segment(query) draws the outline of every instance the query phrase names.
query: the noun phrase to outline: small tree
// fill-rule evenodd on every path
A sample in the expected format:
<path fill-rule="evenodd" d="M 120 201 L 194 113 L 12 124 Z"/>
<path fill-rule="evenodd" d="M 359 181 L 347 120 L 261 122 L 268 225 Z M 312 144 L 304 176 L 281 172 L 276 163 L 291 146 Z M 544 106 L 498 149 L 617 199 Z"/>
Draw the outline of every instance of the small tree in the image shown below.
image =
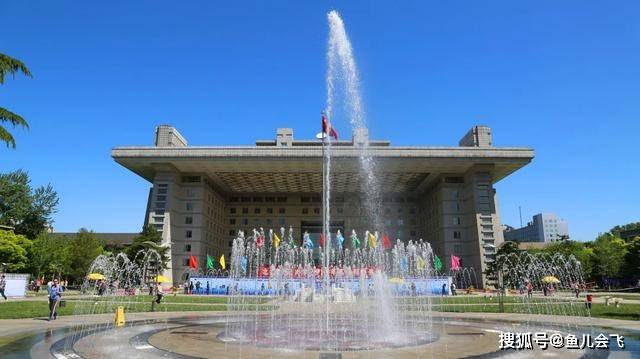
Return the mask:
<path fill-rule="evenodd" d="M 69 251 L 71 255 L 70 268 L 70 277 L 75 281 L 83 279 L 86 274 L 92 262 L 104 251 L 102 242 L 96 237 L 94 232 L 86 229 L 82 228 L 75 237 L 72 237 L 69 241 Z"/>
<path fill-rule="evenodd" d="M 137 254 L 141 251 L 152 249 L 156 251 L 160 255 L 162 268 L 167 268 L 170 259 L 168 254 L 170 248 L 162 245 L 162 238 L 161 233 L 156 230 L 152 225 L 146 225 L 143 229 L 139 236 L 135 238 L 130 246 L 125 251 L 125 252 L 131 261 L 140 261 L 141 257 Z"/>
<path fill-rule="evenodd" d="M 595 273 L 602 279 L 603 283 L 605 278 L 619 278 L 621 275 L 621 271 L 627 251 L 624 240 L 616 237 L 608 232 L 598 237 L 593 244 L 593 248 L 595 257 Z"/>
<path fill-rule="evenodd" d="M 15 234 L 13 231 L 6 231 L 0 230 L 0 263 L 6 263 L 8 272 L 17 272 L 26 270 L 28 265 L 28 252 L 31 248 L 32 243 L 24 236 Z"/>

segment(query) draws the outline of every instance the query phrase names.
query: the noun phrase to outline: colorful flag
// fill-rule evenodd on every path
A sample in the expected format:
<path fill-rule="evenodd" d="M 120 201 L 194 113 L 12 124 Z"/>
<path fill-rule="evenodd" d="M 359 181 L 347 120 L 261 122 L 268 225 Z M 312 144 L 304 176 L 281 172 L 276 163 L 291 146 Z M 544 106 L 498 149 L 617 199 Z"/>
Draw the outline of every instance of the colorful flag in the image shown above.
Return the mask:
<path fill-rule="evenodd" d="M 389 238 L 387 234 L 383 234 L 383 238 L 382 236 L 383 241 L 383 245 L 384 249 L 388 249 L 391 248 L 391 243 Z"/>
<path fill-rule="evenodd" d="M 262 247 L 264 246 L 264 234 L 260 233 L 257 237 L 256 242 L 257 247 L 261 248 Z"/>
<path fill-rule="evenodd" d="M 352 233 L 350 237 L 352 244 L 352 246 L 354 249 L 360 246 L 360 241 L 356 234 L 355 230 L 352 230 Z"/>
<path fill-rule="evenodd" d="M 434 267 L 437 271 L 441 271 L 443 267 L 443 265 L 441 260 L 438 256 L 434 254 Z"/>
<path fill-rule="evenodd" d="M 190 255 L 189 260 L 189 267 L 193 269 L 197 269 L 198 267 L 198 263 L 197 259 L 194 255 Z"/>
<path fill-rule="evenodd" d="M 303 247 L 305 247 L 311 249 L 314 247 L 313 243 L 308 232 L 306 230 L 303 235 Z"/>
<path fill-rule="evenodd" d="M 459 270 L 460 268 L 460 258 L 452 254 L 451 257 L 451 269 L 454 270 Z"/>
<path fill-rule="evenodd" d="M 322 111 L 322 132 L 323 134 L 327 134 L 331 137 L 333 137 L 337 142 L 338 138 L 338 134 L 332 126 L 327 118 L 326 114 Z"/>
<path fill-rule="evenodd" d="M 280 238 L 277 234 L 274 233 L 273 238 L 273 245 L 277 248 L 279 247 L 281 239 Z"/>
<path fill-rule="evenodd" d="M 371 233 L 368 234 L 369 247 L 374 248 L 375 248 L 377 244 L 377 240 L 375 235 Z"/>
<path fill-rule="evenodd" d="M 224 255 L 225 254 L 221 255 L 219 262 L 220 262 L 220 265 L 222 269 L 226 269 L 226 264 L 224 256 Z"/>
<path fill-rule="evenodd" d="M 417 266 L 419 270 L 423 270 L 426 266 L 426 263 L 424 259 L 420 256 L 418 256 L 417 259 Z"/>
<path fill-rule="evenodd" d="M 207 253 L 206 262 L 207 269 L 214 269 L 214 262 L 213 258 L 209 255 Z"/>
<path fill-rule="evenodd" d="M 343 246 L 344 239 L 343 235 L 342 235 L 340 230 L 338 230 L 336 236 L 337 241 L 338 245 L 338 246 L 341 250 Z"/>

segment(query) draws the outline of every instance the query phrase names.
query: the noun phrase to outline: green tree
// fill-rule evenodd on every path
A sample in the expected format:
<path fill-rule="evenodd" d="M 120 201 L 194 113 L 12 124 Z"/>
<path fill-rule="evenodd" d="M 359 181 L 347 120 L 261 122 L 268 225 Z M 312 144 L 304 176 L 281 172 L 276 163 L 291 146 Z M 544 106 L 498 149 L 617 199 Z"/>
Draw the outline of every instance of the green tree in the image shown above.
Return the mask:
<path fill-rule="evenodd" d="M 488 277 L 494 277 L 497 281 L 498 272 L 501 271 L 507 260 L 513 261 L 517 254 L 523 252 L 519 249 L 519 245 L 517 242 L 509 241 L 505 241 L 498 249 L 496 252 L 495 261 L 489 263 L 485 272 Z M 507 278 L 502 281 L 506 282 Z"/>
<path fill-rule="evenodd" d="M 0 85 L 4 84 L 5 78 L 7 74 L 15 76 L 16 73 L 21 73 L 26 76 L 32 77 L 31 73 L 24 63 L 16 59 L 0 53 Z M 16 126 L 20 126 L 24 128 L 28 128 L 28 123 L 24 118 L 0 106 L 0 123 L 9 123 L 15 128 Z M 0 141 L 4 142 L 8 148 L 16 148 L 15 139 L 11 134 L 4 126 L 0 125 Z"/>
<path fill-rule="evenodd" d="M 39 233 L 47 228 L 47 226 L 53 222 L 52 215 L 56 212 L 59 201 L 58 196 L 51 185 L 41 186 L 35 189 L 31 187 L 30 180 L 26 171 L 18 170 L 7 174 L 0 174 L 0 224 L 14 227 L 17 234 L 24 234 L 30 239 L 34 239 Z"/>
<path fill-rule="evenodd" d="M 593 279 L 592 275 L 594 262 L 594 253 L 592 248 L 588 247 L 585 243 L 576 241 L 566 240 L 564 241 L 553 242 L 543 249 L 542 252 L 552 255 L 557 254 L 555 253 L 561 254 L 566 257 L 570 257 L 572 255 L 581 263 L 584 279 Z"/>
<path fill-rule="evenodd" d="M 160 254 L 162 267 L 167 269 L 167 265 L 170 259 L 168 253 L 170 248 L 162 245 L 162 238 L 161 233 L 156 230 L 151 224 L 143 228 L 143 230 L 138 237 L 134 238 L 131 245 L 124 251 L 132 262 L 141 259 L 138 253 L 142 250 L 152 249 L 156 251 Z"/>
<path fill-rule="evenodd" d="M 595 260 L 594 274 L 603 279 L 608 278 L 618 278 L 622 275 L 621 270 L 624 264 L 624 260 L 627 252 L 625 242 L 620 238 L 616 237 L 609 233 L 601 235 L 593 242 L 593 248 Z"/>
<path fill-rule="evenodd" d="M 71 270 L 71 259 L 70 242 L 67 237 L 53 235 L 42 231 L 34 240 L 30 257 L 30 269 L 32 274 L 39 278 L 43 276 L 50 278 L 54 276 L 59 277 L 64 277 L 68 276 Z"/>
<path fill-rule="evenodd" d="M 95 233 L 84 228 L 79 230 L 77 235 L 68 240 L 68 250 L 70 254 L 70 269 L 69 274 L 72 281 L 77 281 L 83 279 L 86 275 L 91 263 L 104 251 L 102 242 L 96 237 Z"/>
<path fill-rule="evenodd" d="M 4 267 L 6 264 L 8 272 L 17 272 L 26 270 L 28 266 L 28 252 L 31 248 L 32 242 L 24 236 L 15 234 L 13 231 L 6 231 L 0 230 L 0 266 Z"/>
<path fill-rule="evenodd" d="M 635 280 L 640 280 L 640 236 L 637 236 L 631 240 L 627 244 L 627 252 L 624 261 L 624 265 L 623 272 L 626 277 Z"/>

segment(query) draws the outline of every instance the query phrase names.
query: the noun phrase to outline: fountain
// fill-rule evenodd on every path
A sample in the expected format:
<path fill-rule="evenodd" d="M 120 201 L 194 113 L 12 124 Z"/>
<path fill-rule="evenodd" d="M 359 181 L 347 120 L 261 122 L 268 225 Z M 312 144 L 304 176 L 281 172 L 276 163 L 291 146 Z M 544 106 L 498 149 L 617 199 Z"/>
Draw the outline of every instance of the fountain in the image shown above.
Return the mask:
<path fill-rule="evenodd" d="M 370 231 L 343 233 L 331 230 L 331 173 L 334 142 L 330 136 L 323 136 L 322 234 L 316 243 L 307 232 L 297 240 L 292 228 L 257 228 L 248 233 L 237 231 L 227 269 L 185 271 L 191 280 L 206 283 L 207 291 L 197 290 L 195 294 L 224 295 L 226 312 L 200 312 L 195 317 L 179 312 L 141 316 L 121 327 L 110 319 L 89 321 L 89 314 L 112 313 L 121 305 L 127 313 L 151 310 L 170 311 L 167 306 L 156 307 L 142 293 L 153 290 L 161 269 L 159 254 L 153 250 L 141 251 L 132 262 L 123 254 L 98 256 L 88 272 L 103 274 L 107 290 L 102 296 L 80 299 L 75 307 L 76 326 L 53 333 L 50 347 L 34 348 L 30 353 L 66 358 L 118 356 L 123 357 L 298 357 L 313 351 L 338 358 L 341 352 L 364 351 L 363 355 L 401 355 L 419 357 L 499 356 L 514 353 L 497 351 L 498 333 L 505 331 L 561 330 L 566 333 L 593 332 L 594 328 L 585 327 L 584 318 L 591 314 L 581 301 L 569 299 L 572 289 L 585 287 L 581 264 L 574 257 L 516 254 L 497 258 L 497 292 L 474 293 L 481 286 L 474 268 L 461 268 L 444 274 L 429 242 L 393 240 L 383 233 L 381 190 L 376 174 L 376 162 L 369 145 L 358 74 L 352 47 L 339 14 L 333 10 L 327 14 L 329 29 L 326 78 L 327 98 L 324 114 L 328 119 L 343 118 L 349 120 L 358 154 L 362 214 L 370 225 Z M 509 312 L 525 315 L 515 323 L 496 320 L 487 320 L 480 315 L 466 317 L 457 315 L 479 305 L 491 312 L 500 301 L 499 311 L 504 311 L 506 304 L 515 306 Z M 530 297 L 522 292 L 529 283 L 537 290 L 553 287 L 559 296 Z M 453 284 L 467 295 L 447 300 L 441 299 Z M 562 315 L 576 320 L 559 320 L 553 325 L 540 319 L 542 315 Z M 581 357 L 586 351 L 562 351 L 562 356 Z M 95 291 L 95 283 L 87 280 L 82 288 L 89 293 Z"/>

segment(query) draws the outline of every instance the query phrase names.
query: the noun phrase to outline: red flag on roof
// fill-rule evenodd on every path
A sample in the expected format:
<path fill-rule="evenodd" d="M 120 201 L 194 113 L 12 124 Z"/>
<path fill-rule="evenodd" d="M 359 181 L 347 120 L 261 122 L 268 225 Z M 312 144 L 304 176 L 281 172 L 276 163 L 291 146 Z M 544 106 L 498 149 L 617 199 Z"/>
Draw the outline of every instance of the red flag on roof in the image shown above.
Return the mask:
<path fill-rule="evenodd" d="M 189 260 L 189 267 L 193 269 L 197 269 L 198 267 L 198 263 L 197 259 L 194 255 L 190 255 Z"/>
<path fill-rule="evenodd" d="M 384 249 L 388 249 L 392 247 L 391 242 L 387 234 L 383 234 L 383 239 L 382 237 L 383 243 L 383 245 Z"/>
<path fill-rule="evenodd" d="M 337 142 L 338 138 L 338 134 L 332 126 L 327 118 L 326 114 L 322 111 L 322 132 L 323 134 L 327 134 L 331 137 L 333 137 Z"/>

